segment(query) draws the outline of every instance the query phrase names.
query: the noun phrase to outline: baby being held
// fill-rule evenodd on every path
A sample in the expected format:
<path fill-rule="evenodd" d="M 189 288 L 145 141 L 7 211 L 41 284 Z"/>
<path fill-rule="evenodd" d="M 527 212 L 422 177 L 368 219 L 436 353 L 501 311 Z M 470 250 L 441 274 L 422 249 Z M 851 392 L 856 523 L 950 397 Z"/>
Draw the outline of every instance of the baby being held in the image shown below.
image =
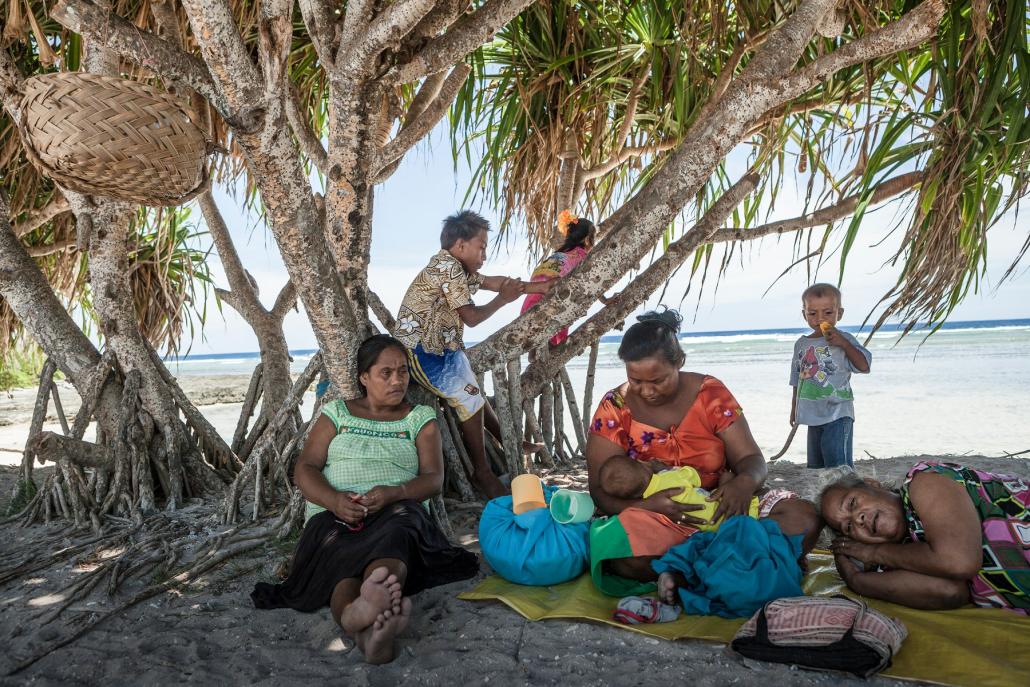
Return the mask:
<path fill-rule="evenodd" d="M 672 500 L 679 503 L 702 506 L 700 510 L 691 511 L 686 515 L 707 521 L 703 523 L 691 523 L 692 527 L 705 531 L 716 531 L 722 522 L 712 523 L 711 519 L 718 507 L 718 501 L 709 501 L 710 492 L 702 487 L 700 477 L 696 469 L 688 466 L 669 469 L 659 461 L 644 463 L 620 454 L 611 457 L 602 464 L 599 474 L 601 485 L 605 492 L 617 498 L 630 499 L 646 498 L 658 492 L 672 488 L 683 488 L 681 493 L 671 496 Z M 759 500 L 752 496 L 748 511 L 749 517 L 758 518 Z"/>

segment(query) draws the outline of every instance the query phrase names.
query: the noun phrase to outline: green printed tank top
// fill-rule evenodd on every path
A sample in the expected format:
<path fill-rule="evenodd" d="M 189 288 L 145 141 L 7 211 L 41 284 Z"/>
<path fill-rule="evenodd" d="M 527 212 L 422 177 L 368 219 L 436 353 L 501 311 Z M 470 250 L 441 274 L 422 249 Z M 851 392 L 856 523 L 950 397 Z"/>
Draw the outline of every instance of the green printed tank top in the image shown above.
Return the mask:
<path fill-rule="evenodd" d="M 338 433 L 329 445 L 323 474 L 334 489 L 362 494 L 379 485 L 400 485 L 418 476 L 419 463 L 415 439 L 426 423 L 436 419 L 435 411 L 429 406 L 415 405 L 406 417 L 395 421 L 375 421 L 357 417 L 350 413 L 344 401 L 338 400 L 326 405 L 322 411 L 334 424 Z M 305 520 L 325 510 L 322 506 L 307 502 Z"/>

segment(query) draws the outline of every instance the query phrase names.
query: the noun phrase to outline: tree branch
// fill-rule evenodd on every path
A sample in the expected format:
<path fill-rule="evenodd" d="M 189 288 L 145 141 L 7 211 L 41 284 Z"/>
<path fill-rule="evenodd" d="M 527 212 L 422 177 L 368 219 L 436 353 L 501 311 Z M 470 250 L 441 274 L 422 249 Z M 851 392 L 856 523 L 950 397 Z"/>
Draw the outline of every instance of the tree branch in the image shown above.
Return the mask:
<path fill-rule="evenodd" d="M 747 77 L 749 81 L 760 84 L 778 81 L 783 75 L 794 69 L 805 48 L 812 38 L 825 15 L 835 9 L 839 0 L 803 0 L 786 21 L 777 29 L 769 34 L 763 47 L 750 62 L 742 75 Z"/>
<path fill-rule="evenodd" d="M 0 47 L 0 102 L 16 124 L 20 121 L 20 103 L 23 95 L 21 85 L 24 78 L 19 72 L 16 66 L 5 48 Z"/>
<path fill-rule="evenodd" d="M 472 69 L 467 64 L 462 63 L 455 66 L 442 85 L 436 98 L 426 106 L 422 113 L 407 121 L 395 138 L 384 146 L 377 157 L 375 168 L 375 176 L 384 171 L 384 169 L 399 159 L 431 131 L 445 115 Z"/>
<path fill-rule="evenodd" d="M 437 36 L 448 28 L 469 5 L 469 0 L 440 0 L 435 6 L 411 32 L 410 40 L 419 41 Z"/>
<path fill-rule="evenodd" d="M 389 310 L 375 292 L 370 289 L 367 292 L 369 305 L 376 317 L 388 332 L 392 332 L 396 326 L 396 322 Z"/>
<path fill-rule="evenodd" d="M 288 280 L 277 296 L 271 312 L 272 317 L 281 324 L 288 312 L 296 306 L 297 298 L 297 290 L 292 280 Z"/>
<path fill-rule="evenodd" d="M 287 85 L 286 70 L 293 35 L 292 13 L 294 0 L 262 0 L 258 31 L 259 46 L 258 57 L 268 100 L 279 102 L 289 97 L 283 91 Z"/>
<path fill-rule="evenodd" d="M 175 6 L 172 0 L 150 0 L 150 10 L 155 20 L 158 37 L 168 41 L 173 45 L 181 48 L 183 44 Z"/>
<path fill-rule="evenodd" d="M 682 263 L 700 246 L 709 241 L 737 205 L 758 186 L 759 175 L 750 173 L 737 182 L 714 203 L 700 220 L 679 239 L 670 244 L 666 252 L 633 280 L 614 300 L 576 329 L 563 345 L 551 350 L 549 356 L 540 357 L 527 368 L 522 378 L 523 396 L 533 398 L 565 363 L 624 319 L 653 293 L 657 285 L 667 280 Z"/>
<path fill-rule="evenodd" d="M 673 149 L 677 146 L 677 141 L 664 141 L 655 145 L 634 147 L 622 147 L 617 154 L 599 165 L 582 170 L 580 178 L 584 182 L 601 177 L 615 169 L 630 159 L 636 157 L 668 151 Z"/>
<path fill-rule="evenodd" d="M 14 234 L 20 238 L 40 227 L 60 215 L 70 211 L 70 207 L 67 200 L 62 193 L 58 190 L 47 205 L 32 211 L 20 222 L 13 224 Z"/>
<path fill-rule="evenodd" d="M 181 0 L 208 71 L 228 107 L 219 109 L 225 119 L 236 128 L 251 132 L 260 125 L 262 112 L 260 77 L 257 67 L 251 60 L 226 0 Z"/>
<path fill-rule="evenodd" d="M 381 52 L 392 44 L 397 43 L 412 30 L 433 7 L 436 0 L 397 0 L 374 17 L 360 41 L 356 41 L 340 55 L 337 61 L 338 68 L 363 71 L 371 67 L 375 59 Z"/>
<path fill-rule="evenodd" d="M 230 286 L 231 292 L 217 290 L 219 297 L 230 305 L 248 320 L 266 312 L 261 304 L 256 291 L 244 267 L 229 232 L 210 190 L 198 196 L 198 201 Z"/>
<path fill-rule="evenodd" d="M 285 100 L 285 110 L 287 118 L 297 140 L 301 150 L 323 176 L 327 175 L 328 165 L 328 159 L 327 152 L 321 141 L 309 124 L 307 119 L 301 111 L 298 102 L 298 93 L 293 86 L 289 85 Z"/>
<path fill-rule="evenodd" d="M 51 16 L 63 26 L 92 42 L 104 45 L 125 59 L 145 67 L 164 79 L 181 82 L 201 94 L 222 111 L 224 102 L 211 79 L 206 66 L 203 61 L 181 50 L 178 46 L 151 33 L 143 31 L 127 20 L 98 6 L 89 0 L 61 0 L 51 11 Z"/>
<path fill-rule="evenodd" d="M 431 42 L 423 49 L 417 52 L 411 61 L 393 68 L 384 76 L 384 81 L 401 84 L 416 81 L 428 75 L 439 72 L 460 61 L 469 53 L 489 41 L 496 32 L 531 4 L 534 0 L 488 0 L 479 9 L 458 19 L 446 33 Z"/>
<path fill-rule="evenodd" d="M 626 140 L 631 133 L 639 103 L 640 94 L 644 84 L 650 74 L 650 69 L 644 69 L 642 73 L 632 85 L 626 107 L 623 120 L 616 136 L 616 142 L 620 149 L 624 148 Z"/>
<path fill-rule="evenodd" d="M 339 43 L 336 49 L 336 56 L 345 54 L 355 45 L 360 35 L 368 28 L 372 14 L 372 0 L 348 0 L 340 31 Z"/>
<path fill-rule="evenodd" d="M 848 197 L 833 205 L 802 216 L 770 223 L 752 228 L 727 228 L 718 230 L 711 238 L 711 243 L 752 240 L 770 235 L 780 235 L 833 222 L 853 214 L 863 196 L 857 194 Z M 918 171 L 897 176 L 876 186 L 869 201 L 870 206 L 905 192 L 921 184 L 924 178 L 924 172 Z"/>
<path fill-rule="evenodd" d="M 640 92 L 650 73 L 648 70 L 644 70 L 631 87 L 623 119 L 615 137 L 615 147 L 609 159 L 589 168 L 580 166 L 574 179 L 575 185 L 584 184 L 588 181 L 601 177 L 610 172 L 632 157 L 671 149 L 676 146 L 674 142 L 663 143 L 651 146 L 628 148 L 626 142 L 632 130 L 639 102 Z"/>
<path fill-rule="evenodd" d="M 407 126 L 422 114 L 425 110 L 438 95 L 448 74 L 443 71 L 429 76 L 423 81 L 405 115 L 403 126 Z M 382 168 L 374 175 L 373 184 L 383 184 L 399 167 L 400 159 Z"/>
<path fill-rule="evenodd" d="M 428 76 L 423 82 L 416 93 L 405 115 L 405 127 L 412 122 L 424 112 L 430 104 L 436 100 L 449 74 L 442 72 Z"/>
<path fill-rule="evenodd" d="M 698 113 L 697 119 L 707 118 L 717 106 L 722 99 L 735 75 L 737 67 L 744 56 L 753 45 L 751 40 L 743 39 L 736 43 L 733 51 L 714 82 L 709 99 Z"/>
<path fill-rule="evenodd" d="M 26 246 L 26 251 L 31 257 L 35 258 L 42 257 L 65 251 L 69 248 L 76 248 L 76 238 L 69 238 L 46 245 L 32 246 Z"/>
<path fill-rule="evenodd" d="M 335 36 L 337 23 L 334 16 L 332 3 L 328 0 L 298 0 L 302 17 L 320 61 L 329 69 L 335 64 Z M 347 8 L 348 15 L 356 3 L 349 2 Z"/>
<path fill-rule="evenodd" d="M 936 35 L 940 21 L 945 11 L 945 0 L 925 0 L 921 4 L 893 22 L 876 31 L 843 45 L 836 50 L 819 58 L 790 74 L 781 80 L 788 99 L 793 99 L 808 91 L 823 79 L 844 68 L 918 46 Z"/>

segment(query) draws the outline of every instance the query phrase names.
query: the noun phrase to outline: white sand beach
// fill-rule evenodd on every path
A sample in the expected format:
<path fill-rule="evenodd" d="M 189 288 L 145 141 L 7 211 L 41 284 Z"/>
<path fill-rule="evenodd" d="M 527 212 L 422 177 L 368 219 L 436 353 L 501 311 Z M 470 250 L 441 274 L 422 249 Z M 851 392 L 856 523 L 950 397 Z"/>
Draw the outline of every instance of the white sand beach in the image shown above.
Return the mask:
<path fill-rule="evenodd" d="M 255 611 L 248 596 L 255 582 L 273 580 L 293 544 L 288 542 L 236 558 L 185 586 L 154 596 L 108 619 L 82 637 L 50 653 L 15 675 L 0 678 L 0 684 L 56 685 L 210 683 L 391 685 L 398 684 L 668 685 L 682 680 L 685 665 L 698 685 L 786 683 L 804 685 L 859 684 L 859 680 L 743 660 L 726 652 L 721 644 L 701 641 L 669 642 L 587 622 L 547 621 L 531 623 L 500 603 L 460 601 L 456 596 L 490 572 L 484 562 L 479 578 L 430 590 L 414 597 L 414 620 L 401 637 L 399 658 L 387 666 L 370 667 L 331 621 L 327 610 L 307 615 L 287 610 Z M 79 627 L 154 581 L 133 578 L 112 599 L 100 585 L 87 597 L 75 600 L 58 621 L 44 622 L 64 602 L 62 592 L 93 565 L 89 559 L 73 558 L 0 585 L 0 644 L 9 648 L 0 655 L 0 677 L 67 637 Z M 861 419 L 855 457 L 865 457 L 862 447 L 872 445 L 880 459 L 855 461 L 862 473 L 881 479 L 899 478 L 923 456 L 894 457 L 913 445 L 954 446 L 954 456 L 929 456 L 960 461 L 991 470 L 1030 476 L 1028 457 L 960 455 L 977 448 L 961 442 L 985 426 L 935 422 L 910 424 L 885 402 L 893 385 L 881 382 L 864 401 L 860 386 L 858 404 Z M 696 350 L 689 363 L 723 376 L 744 404 L 765 453 L 786 434 L 783 393 L 761 394 L 777 381 L 778 363 L 751 356 L 743 368 Z M 183 374 L 178 378 L 185 392 L 224 436 L 232 436 L 249 378 L 246 374 Z M 0 394 L 0 507 L 8 502 L 17 476 L 35 400 L 35 389 Z M 786 459 L 770 465 L 769 486 L 787 486 L 807 496 L 816 491 L 819 474 L 803 467 L 804 435 L 802 430 Z M 33 547 L 65 526 L 11 528 L 0 548 L 5 567 L 19 556 L 48 553 Z M 459 542 L 476 551 L 479 506 L 452 503 L 451 519 Z M 213 516 L 214 503 L 190 502 L 184 511 L 166 514 L 208 534 L 226 530 Z M 931 385 L 893 395 L 897 402 L 924 408 Z M 1030 437 L 1016 427 L 1008 427 L 1004 446 L 1013 452 L 1030 447 Z M 621 372 L 621 366 L 600 368 L 594 402 Z M 77 410 L 77 395 L 65 381 L 58 384 L 69 421 Z M 944 417 L 961 413 L 962 400 L 949 396 L 935 401 Z M 558 483 L 584 485 L 585 474 L 583 468 L 549 478 Z M 888 364 L 900 368 L 911 364 L 906 353 Z M 52 405 L 46 428 L 60 431 Z M 575 365 L 570 371 L 578 387 L 584 371 Z M 308 415 L 312 407 L 309 393 L 301 410 Z M 51 550 L 63 545 L 59 537 L 48 544 Z M 907 424 L 912 430 L 902 436 L 897 428 Z M 867 385 L 878 381 L 875 376 L 858 381 Z M 881 677 L 874 684 L 895 684 Z M 45 475 L 50 466 L 35 469 Z"/>
<path fill-rule="evenodd" d="M 288 553 L 289 545 L 235 559 L 192 584 L 154 597 L 113 616 L 82 637 L 50 653 L 18 673 L 0 678 L 0 684 L 73 685 L 257 684 L 261 685 L 328 684 L 365 685 L 667 685 L 680 683 L 687 673 L 696 685 L 768 685 L 903 684 L 883 677 L 868 681 L 745 660 L 728 653 L 721 644 L 702 641 L 664 641 L 611 627 L 583 622 L 557 621 L 529 622 L 500 603 L 463 601 L 455 598 L 488 573 L 485 564 L 479 578 L 430 590 L 415 596 L 413 623 L 400 635 L 398 659 L 382 667 L 368 666 L 332 622 L 327 610 L 305 615 L 291 610 L 255 611 L 248 596 L 255 582 L 272 580 Z M 60 621 L 44 624 L 47 615 L 62 601 L 61 591 L 89 566 L 74 559 L 0 587 L 0 674 L 5 675 L 25 659 L 41 653 L 143 585 L 135 581 L 111 600 L 99 586 L 89 597 L 71 604 Z M 772 463 L 768 484 L 812 492 L 818 474 L 791 462 Z M 921 456 L 857 462 L 859 471 L 881 479 L 900 478 Z M 1030 476 L 1030 460 L 965 456 L 961 460 L 981 468 Z M 29 546 L 45 534 L 43 526 L 13 529 L 0 545 L 0 558 Z M 456 511 L 453 523 L 462 542 L 475 550 L 476 509 Z M 0 489 L 8 493 L 18 468 L 0 467 Z M 583 483 L 583 470 L 550 479 L 560 483 Z M 188 507 L 194 522 L 204 505 Z M 201 519 L 210 532 L 226 528 Z"/>

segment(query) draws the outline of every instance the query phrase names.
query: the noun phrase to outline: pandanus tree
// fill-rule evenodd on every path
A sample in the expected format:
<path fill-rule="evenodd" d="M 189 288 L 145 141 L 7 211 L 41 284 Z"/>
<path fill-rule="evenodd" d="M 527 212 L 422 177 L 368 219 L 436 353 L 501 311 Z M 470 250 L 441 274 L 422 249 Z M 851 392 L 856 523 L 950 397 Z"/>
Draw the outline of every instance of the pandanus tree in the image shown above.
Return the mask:
<path fill-rule="evenodd" d="M 289 482 L 290 461 L 304 436 L 295 404 L 320 367 L 343 396 L 354 393 L 350 354 L 367 333 L 393 319 L 377 300 L 367 274 L 375 187 L 390 176 L 406 153 L 450 113 L 456 153 L 476 162 L 472 191 L 499 205 L 507 227 L 523 219 L 541 251 L 552 242 L 556 214 L 565 207 L 584 208 L 601 217 L 600 240 L 588 259 L 529 312 L 470 350 L 475 367 L 493 373 L 509 468 L 516 469 L 522 402 L 539 394 L 569 359 L 625 318 L 687 261 L 703 276 L 716 244 L 733 245 L 763 236 L 810 231 L 817 253 L 825 248 L 836 221 L 852 217 L 843 234 L 844 258 L 857 238 L 867 208 L 905 192 L 915 195 L 899 259 L 906 265 L 882 315 L 940 322 L 982 274 L 987 231 L 1026 191 L 1028 147 L 1026 1 L 773 0 L 739 4 L 636 1 L 531 3 L 527 0 L 396 0 L 389 2 L 306 0 L 62 0 L 52 5 L 18 1 L 20 31 L 10 32 L 0 56 L 0 85 L 5 111 L 5 170 L 26 168 L 11 132 L 27 75 L 56 70 L 113 74 L 154 84 L 186 102 L 214 149 L 212 176 L 242 181 L 274 238 L 291 281 L 271 303 L 262 303 L 210 194 L 198 201 L 229 283 L 219 294 L 259 333 L 264 373 L 262 435 L 240 462 L 244 442 L 223 443 L 186 399 L 155 354 L 147 313 L 134 309 L 130 267 L 141 215 L 133 205 L 53 187 L 43 179 L 4 184 L 14 200 L 0 215 L 0 297 L 89 403 L 114 451 L 62 464 L 94 524 L 107 513 L 177 504 L 186 495 L 227 488 L 225 518 L 235 520 L 243 483 L 254 480 L 255 519 L 268 497 L 262 476 L 298 510 L 299 497 Z M 47 262 L 11 228 L 30 221 L 43 246 L 74 238 L 104 347 L 103 357 L 54 296 L 64 287 Z M 281 318 L 297 299 L 303 306 L 322 351 L 291 387 Z M 804 216 L 763 225 L 761 196 L 773 196 L 794 170 L 810 175 Z M 597 297 L 633 273 L 618 299 L 581 323 L 566 343 L 521 371 L 517 360 L 557 330 L 583 317 Z M 460 446 L 450 446 L 448 467 L 460 466 Z M 636 272 L 656 248 L 658 257 Z"/>
<path fill-rule="evenodd" d="M 896 259 L 902 266 L 899 282 L 884 298 L 875 325 L 895 315 L 910 327 L 919 321 L 938 326 L 984 274 L 988 230 L 1027 193 L 1029 158 L 1027 39 L 1030 16 L 1025 2 L 975 3 L 829 2 L 816 20 L 804 14 L 811 6 L 784 7 L 782 3 L 674 3 L 646 2 L 565 2 L 548 9 L 537 4 L 508 24 L 483 54 L 457 102 L 451 128 L 456 158 L 475 162 L 469 194 L 499 205 L 507 226 L 523 221 L 536 245 L 550 249 L 557 215 L 566 206 L 601 217 L 599 247 L 568 283 L 532 312 L 471 351 L 480 366 L 512 354 L 555 326 L 584 315 L 594 298 L 658 248 L 659 257 L 633 278 L 618 300 L 587 320 L 549 360 L 532 364 L 523 377 L 523 395 L 532 395 L 566 362 L 652 295 L 685 263 L 704 280 L 716 243 L 730 256 L 740 243 L 770 235 L 791 235 L 803 261 L 823 258 L 838 227 L 842 269 L 858 237 L 864 212 L 875 204 L 906 193 L 914 201 L 898 216 L 905 236 Z M 786 180 L 804 187 L 804 216 L 763 225 L 763 215 Z M 735 149 L 748 173 L 733 180 L 727 154 Z M 748 194 L 766 201 L 740 202 Z"/>

